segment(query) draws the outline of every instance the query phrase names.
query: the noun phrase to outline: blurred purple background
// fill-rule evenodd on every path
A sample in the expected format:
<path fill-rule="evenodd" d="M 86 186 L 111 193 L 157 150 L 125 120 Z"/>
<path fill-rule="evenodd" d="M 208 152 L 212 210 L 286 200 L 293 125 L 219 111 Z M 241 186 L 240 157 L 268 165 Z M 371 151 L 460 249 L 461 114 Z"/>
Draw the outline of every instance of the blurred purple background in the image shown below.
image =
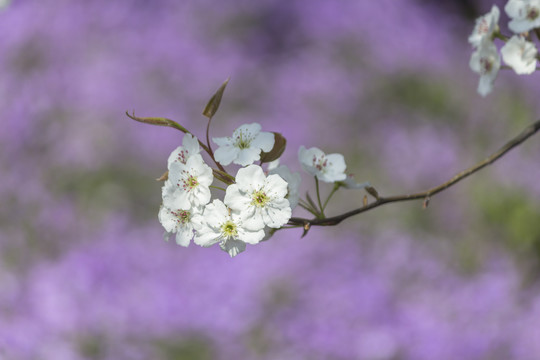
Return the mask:
<path fill-rule="evenodd" d="M 228 76 L 232 77 L 213 125 L 213 136 L 225 136 L 242 123 L 259 122 L 265 131 L 280 131 L 289 141 L 282 161 L 298 172 L 297 151 L 301 145 L 344 154 L 349 168 L 358 181 L 369 181 L 384 195 L 413 192 L 435 186 L 484 157 L 538 117 L 538 76 L 520 77 L 508 71 L 500 74 L 492 94 L 482 99 L 476 92 L 478 77 L 467 68 L 471 51 L 466 41 L 476 17 L 492 8 L 490 1 L 435 2 L 407 0 L 349 1 L 204 0 L 194 1 L 121 1 L 15 0 L 0 12 L 0 125 L 0 359 L 354 359 L 371 360 L 538 359 L 540 352 L 540 227 L 537 220 L 540 213 L 540 139 L 535 138 L 484 171 L 435 197 L 426 211 L 419 202 L 390 205 L 346 221 L 336 228 L 315 228 L 303 239 L 299 230 L 283 231 L 232 259 L 218 248 L 182 247 L 163 241 L 157 214 L 161 200 L 160 184 L 153 180 L 165 171 L 167 155 L 181 143 L 181 134 L 174 130 L 131 122 L 123 113 L 134 110 L 138 116 L 168 116 L 202 137 L 206 123 L 201 111 L 209 97 Z M 328 214 L 337 214 L 361 205 L 363 191 L 343 190 L 329 206 Z M 312 189 L 312 180 L 303 173 L 304 190 Z M 505 29 L 507 17 L 501 13 L 501 27 Z"/>

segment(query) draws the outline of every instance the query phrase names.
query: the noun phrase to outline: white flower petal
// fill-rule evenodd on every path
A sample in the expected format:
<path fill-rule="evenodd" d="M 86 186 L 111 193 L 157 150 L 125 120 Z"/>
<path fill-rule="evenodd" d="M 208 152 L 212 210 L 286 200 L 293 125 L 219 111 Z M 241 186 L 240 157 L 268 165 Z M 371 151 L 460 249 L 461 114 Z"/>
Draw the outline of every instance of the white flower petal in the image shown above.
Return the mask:
<path fill-rule="evenodd" d="M 475 47 L 479 46 L 482 41 L 487 38 L 487 39 L 491 38 L 493 34 L 498 28 L 498 22 L 500 13 L 499 8 L 495 5 L 493 5 L 491 11 L 477 19 L 474 29 L 468 40 L 470 44 Z"/>
<path fill-rule="evenodd" d="M 214 152 L 214 159 L 222 165 L 226 166 L 230 164 L 237 158 L 240 151 L 240 149 L 231 145 L 227 144 L 220 147 Z"/>
<path fill-rule="evenodd" d="M 272 196 L 277 197 L 283 198 L 287 196 L 288 190 L 288 184 L 280 175 L 276 174 L 272 174 L 267 177 L 267 180 L 263 188 L 263 189 L 267 194 L 271 194 Z"/>
<path fill-rule="evenodd" d="M 242 125 L 233 132 L 233 138 L 241 133 L 244 134 L 249 134 L 253 136 L 255 136 L 260 132 L 262 128 L 260 124 L 256 123 L 251 123 L 253 124 L 244 124 Z"/>
<path fill-rule="evenodd" d="M 208 231 L 200 232 L 199 231 L 195 233 L 194 239 L 194 243 L 200 246 L 207 247 L 209 247 L 221 241 L 220 235 L 213 232 Z"/>
<path fill-rule="evenodd" d="M 278 174 L 282 179 L 286 181 L 288 186 L 287 189 L 287 195 L 286 197 L 289 201 L 292 210 L 297 206 L 300 197 L 299 190 L 301 182 L 301 177 L 299 173 L 293 173 L 289 170 L 287 166 L 282 165 L 270 170 L 270 174 Z"/>
<path fill-rule="evenodd" d="M 275 202 L 272 207 L 268 207 L 263 214 L 263 219 L 266 224 L 270 227 L 274 228 L 278 228 L 286 224 L 289 220 L 291 218 L 292 212 L 287 199 L 283 199 L 278 202 Z"/>
<path fill-rule="evenodd" d="M 251 201 L 251 199 L 247 197 L 242 193 L 240 191 L 237 184 L 232 184 L 227 187 L 226 192 L 224 199 L 224 203 L 231 209 L 239 211 L 248 207 Z"/>
<path fill-rule="evenodd" d="M 273 133 L 269 132 L 260 132 L 255 138 L 252 142 L 252 146 L 256 147 L 260 149 L 265 152 L 267 152 L 271 151 L 274 146 L 275 141 L 275 137 Z"/>
<path fill-rule="evenodd" d="M 188 247 L 190 241 L 193 237 L 193 228 L 191 226 L 187 227 L 181 228 L 177 231 L 176 236 L 176 243 L 181 246 Z"/>
<path fill-rule="evenodd" d="M 213 202 L 207 205 L 204 210 L 203 215 L 205 222 L 211 227 L 216 229 L 219 228 L 220 224 L 224 223 L 228 217 L 228 210 L 224 203 L 217 199 L 216 198 Z"/>
<path fill-rule="evenodd" d="M 265 226 L 264 220 L 260 209 L 252 206 L 246 209 L 241 212 L 242 220 L 243 218 L 242 225 L 247 229 L 253 231 L 257 231 L 263 229 Z"/>
<path fill-rule="evenodd" d="M 239 150 L 237 154 L 237 158 L 232 162 L 234 163 L 243 166 L 251 165 L 252 164 L 260 159 L 260 154 L 261 150 L 257 148 L 251 147 Z"/>
<path fill-rule="evenodd" d="M 512 20 L 508 23 L 509 29 L 518 34 L 540 27 L 540 0 L 509 0 L 505 6 L 505 11 Z"/>
<path fill-rule="evenodd" d="M 172 232 L 176 229 L 177 225 L 177 217 L 173 215 L 167 207 L 163 206 L 162 205 L 158 214 L 158 218 L 160 222 L 164 228 L 167 232 Z"/>
<path fill-rule="evenodd" d="M 242 166 L 246 166 L 260 159 L 260 154 L 261 150 L 268 151 L 272 149 L 274 142 L 274 137 L 272 133 L 266 133 L 260 132 L 261 125 L 256 123 L 242 125 L 234 131 L 232 137 L 214 138 L 214 141 L 219 147 L 214 154 L 216 161 L 223 165 L 228 165 L 232 163 L 238 164 Z"/>
<path fill-rule="evenodd" d="M 231 145 L 232 143 L 232 141 L 230 137 L 221 137 L 217 138 L 212 138 L 213 142 L 219 146 L 221 147 L 224 146 Z"/>
<path fill-rule="evenodd" d="M 197 154 L 200 152 L 199 143 L 197 138 L 191 134 L 187 133 L 184 136 L 182 143 L 183 147 L 188 151 L 188 153 L 192 155 Z"/>
<path fill-rule="evenodd" d="M 246 243 L 252 244 L 256 244 L 260 242 L 263 238 L 265 234 L 263 229 L 256 231 L 250 231 L 243 229 L 239 229 L 238 234 L 238 239 Z"/>
<path fill-rule="evenodd" d="M 235 179 L 237 184 L 240 191 L 245 192 L 250 192 L 250 193 L 254 190 L 258 190 L 263 187 L 266 180 L 266 177 L 263 170 L 260 166 L 256 165 L 250 165 L 246 167 L 239 169 Z"/>
<path fill-rule="evenodd" d="M 525 38 L 520 36 L 515 35 L 505 44 L 501 50 L 502 60 L 508 65 L 518 74 L 531 74 L 536 70 L 536 66 L 537 60 L 536 61 L 537 50 L 534 44 L 525 40 Z"/>
<path fill-rule="evenodd" d="M 221 249 L 229 253 L 230 256 L 233 257 L 246 250 L 246 243 L 242 241 L 229 239 L 225 242 L 222 242 L 220 245 Z"/>
<path fill-rule="evenodd" d="M 333 173 L 344 173 L 346 166 L 344 158 L 345 157 L 341 154 L 330 154 L 325 156 L 330 165 L 327 167 L 331 167 Z"/>
<path fill-rule="evenodd" d="M 492 90 L 493 84 L 497 76 L 500 66 L 500 58 L 496 46 L 490 41 L 483 41 L 478 49 L 471 55 L 470 66 L 472 70 L 480 75 L 480 78 L 478 88 L 479 95 L 485 96 Z"/>

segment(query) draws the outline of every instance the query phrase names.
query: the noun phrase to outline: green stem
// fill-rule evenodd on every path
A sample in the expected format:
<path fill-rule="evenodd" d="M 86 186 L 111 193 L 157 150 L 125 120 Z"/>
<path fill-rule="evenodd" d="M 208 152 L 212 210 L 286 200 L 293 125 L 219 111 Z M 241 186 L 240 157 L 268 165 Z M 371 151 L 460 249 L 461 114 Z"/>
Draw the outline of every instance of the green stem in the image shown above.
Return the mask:
<path fill-rule="evenodd" d="M 324 212 L 324 208 L 322 205 L 321 199 L 320 197 L 319 182 L 317 177 L 315 175 L 316 190 L 317 198 L 320 211 L 320 216 L 323 218 L 325 218 Z"/>
<path fill-rule="evenodd" d="M 323 205 L 322 212 L 325 209 L 329 201 L 334 194 L 340 187 L 339 185 L 335 184 L 333 189 L 325 201 Z"/>
<path fill-rule="evenodd" d="M 223 171 L 215 169 L 213 169 L 213 175 L 221 181 L 226 184 L 229 185 L 235 182 L 235 178 L 229 174 Z"/>
<path fill-rule="evenodd" d="M 215 160 L 213 151 L 211 147 L 209 136 L 209 131 L 212 118 L 210 115 L 207 125 L 206 132 L 206 138 L 207 146 L 204 147 L 208 154 L 216 165 L 222 172 L 226 173 L 226 172 L 223 166 Z"/>
<path fill-rule="evenodd" d="M 304 200 L 300 199 L 298 205 L 312 214 L 317 217 L 319 217 L 319 213 L 314 209 L 307 203 Z"/>
<path fill-rule="evenodd" d="M 208 187 L 224 191 L 226 191 L 224 188 L 212 185 L 211 185 Z"/>

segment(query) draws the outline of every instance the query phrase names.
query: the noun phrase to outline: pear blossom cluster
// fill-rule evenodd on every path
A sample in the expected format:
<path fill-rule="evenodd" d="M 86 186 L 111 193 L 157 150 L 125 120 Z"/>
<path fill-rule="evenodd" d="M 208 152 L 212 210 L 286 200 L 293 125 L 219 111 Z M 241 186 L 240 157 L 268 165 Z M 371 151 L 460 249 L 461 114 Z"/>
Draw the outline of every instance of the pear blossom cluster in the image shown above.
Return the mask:
<path fill-rule="evenodd" d="M 480 76 L 477 90 L 480 95 L 485 96 L 491 92 L 496 78 L 501 67 L 501 60 L 518 75 L 532 74 L 536 69 L 538 57 L 538 51 L 532 39 L 533 34 L 540 40 L 540 0 L 509 0 L 504 9 L 510 20 L 507 27 L 515 34 L 509 37 L 501 34 L 499 24 L 500 9 L 494 4 L 490 12 L 478 18 L 473 31 L 468 40 L 474 50 L 470 60 L 470 68 Z M 499 51 L 495 44 L 495 39 L 499 39 L 505 43 Z"/>
<path fill-rule="evenodd" d="M 162 189 L 162 204 L 158 214 L 159 220 L 165 230 L 164 235 L 165 241 L 174 235 L 177 244 L 186 247 L 192 242 L 205 248 L 217 244 L 232 257 L 246 250 L 247 244 L 254 245 L 270 238 L 276 230 L 285 228 L 292 216 L 292 210 L 299 205 L 314 214 L 323 214 L 324 207 L 317 208 L 313 201 L 309 202 L 300 198 L 301 174 L 291 171 L 286 165 L 280 164 L 280 157 L 284 150 L 286 141 L 281 134 L 263 131 L 259 123 L 241 125 L 229 137 L 216 137 L 212 139 L 217 148 L 213 152 L 210 144 L 204 144 L 196 137 L 186 130 L 181 145 L 171 152 L 167 161 L 167 173 L 160 180 L 165 180 Z M 343 154 L 327 154 L 315 147 L 308 149 L 302 146 L 299 150 L 298 157 L 301 167 L 316 180 L 317 194 L 319 194 L 318 181 L 334 184 L 334 191 L 340 188 L 359 189 L 366 187 L 369 183 L 356 184 L 350 174 L 345 174 L 346 166 Z M 236 175 L 232 176 L 225 166 L 237 166 Z M 202 149 L 207 153 L 207 162 L 203 157 Z M 216 182 L 224 183 L 224 187 Z"/>

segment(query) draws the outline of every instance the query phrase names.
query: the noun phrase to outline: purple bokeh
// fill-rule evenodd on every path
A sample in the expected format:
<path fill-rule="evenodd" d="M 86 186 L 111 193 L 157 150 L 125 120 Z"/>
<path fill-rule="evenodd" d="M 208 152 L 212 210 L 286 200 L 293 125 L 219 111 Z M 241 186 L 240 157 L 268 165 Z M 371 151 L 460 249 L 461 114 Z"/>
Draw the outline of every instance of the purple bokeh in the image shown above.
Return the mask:
<path fill-rule="evenodd" d="M 231 80 L 213 125 L 213 136 L 225 136 L 243 123 L 261 122 L 265 131 L 280 131 L 289 141 L 282 161 L 298 172 L 297 149 L 302 145 L 345 154 L 348 168 L 359 182 L 370 181 L 382 194 L 424 190 L 443 181 L 490 153 L 535 117 L 534 75 L 520 83 L 512 73 L 501 74 L 490 97 L 482 100 L 475 92 L 478 78 L 467 69 L 471 51 L 466 40 L 474 24 L 456 11 L 418 1 L 270 1 L 103 1 L 41 0 L 12 3 L 0 13 L 1 57 L 0 203 L 0 359 L 242 359 L 472 359 L 535 359 L 539 351 L 540 291 L 518 256 L 502 244 L 509 239 L 503 224 L 482 223 L 485 207 L 475 189 L 483 188 L 488 195 L 502 190 L 527 194 L 523 207 L 534 207 L 540 198 L 538 144 L 533 140 L 480 175 L 432 200 L 433 205 L 421 213 L 420 204 L 406 204 L 351 219 L 334 228 L 313 228 L 304 239 L 299 230 L 283 231 L 232 259 L 216 248 L 182 247 L 163 241 L 157 214 L 160 203 L 160 184 L 153 180 L 165 171 L 167 155 L 180 144 L 181 134 L 170 128 L 153 127 L 128 120 L 124 112 L 172 118 L 202 137 L 206 123 L 200 112 L 209 96 L 229 76 Z M 364 194 L 345 189 L 328 208 L 333 213 L 357 207 Z M 303 190 L 312 190 L 312 180 L 303 173 Z"/>

